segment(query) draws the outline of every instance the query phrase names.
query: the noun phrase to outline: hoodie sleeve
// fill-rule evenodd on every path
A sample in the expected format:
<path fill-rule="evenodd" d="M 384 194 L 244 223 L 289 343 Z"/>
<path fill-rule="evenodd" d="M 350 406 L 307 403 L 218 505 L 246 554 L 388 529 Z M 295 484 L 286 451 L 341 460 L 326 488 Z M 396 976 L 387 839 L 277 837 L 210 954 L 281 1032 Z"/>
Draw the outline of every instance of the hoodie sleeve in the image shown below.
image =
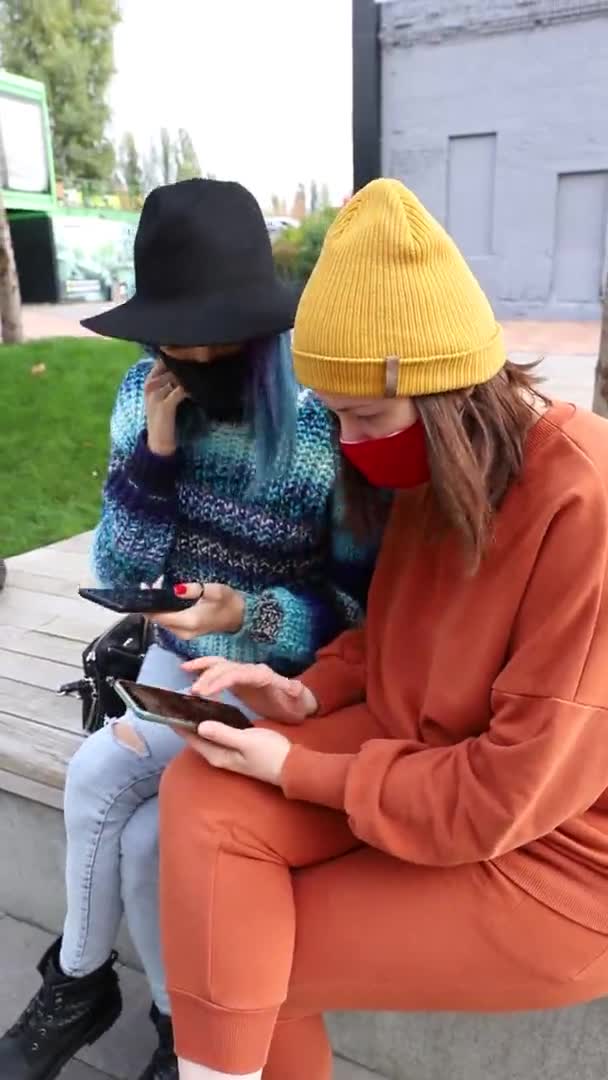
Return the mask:
<path fill-rule="evenodd" d="M 316 662 L 299 678 L 314 695 L 319 706 L 317 715 L 322 716 L 365 700 L 366 671 L 365 624 L 345 632 L 318 653 Z"/>
<path fill-rule="evenodd" d="M 346 811 L 354 833 L 365 843 L 408 861 L 425 865 L 450 866 L 494 859 L 551 832 L 567 820 L 588 810 L 606 789 L 608 773 L 608 530 L 606 492 L 597 478 L 588 490 L 575 495 L 556 513 L 546 535 L 513 628 L 511 654 L 491 690 L 491 720 L 485 733 L 451 746 L 429 748 L 415 741 L 372 740 L 354 755 L 323 755 L 295 745 L 288 757 L 281 780 L 286 797 L 313 801 Z"/>

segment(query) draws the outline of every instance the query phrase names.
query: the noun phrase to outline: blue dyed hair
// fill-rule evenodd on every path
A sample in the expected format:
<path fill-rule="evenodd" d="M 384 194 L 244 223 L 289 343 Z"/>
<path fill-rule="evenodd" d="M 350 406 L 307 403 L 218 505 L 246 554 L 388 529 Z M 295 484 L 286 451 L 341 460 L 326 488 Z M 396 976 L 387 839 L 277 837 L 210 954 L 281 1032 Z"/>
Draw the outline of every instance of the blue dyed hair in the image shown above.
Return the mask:
<path fill-rule="evenodd" d="M 252 341 L 244 347 L 250 361 L 248 382 L 246 387 L 245 416 L 255 440 L 256 469 L 251 489 L 256 490 L 270 477 L 274 469 L 283 465 L 293 452 L 296 432 L 298 387 L 293 370 L 290 333 L 286 332 L 276 336 Z M 196 422 L 192 411 L 183 426 L 184 434 L 192 436 L 200 429 L 200 421 Z M 158 357 L 158 347 L 150 344 L 143 344 L 145 354 L 151 358 Z M 196 414 L 198 418 L 204 415 L 198 408 Z"/>
<path fill-rule="evenodd" d="M 247 414 L 255 440 L 256 456 L 256 473 L 254 488 L 263 483 L 279 463 L 283 465 L 293 452 L 296 432 L 298 387 L 294 375 L 289 332 L 272 338 L 254 341 L 247 347 L 251 361 L 251 373 L 246 405 Z"/>

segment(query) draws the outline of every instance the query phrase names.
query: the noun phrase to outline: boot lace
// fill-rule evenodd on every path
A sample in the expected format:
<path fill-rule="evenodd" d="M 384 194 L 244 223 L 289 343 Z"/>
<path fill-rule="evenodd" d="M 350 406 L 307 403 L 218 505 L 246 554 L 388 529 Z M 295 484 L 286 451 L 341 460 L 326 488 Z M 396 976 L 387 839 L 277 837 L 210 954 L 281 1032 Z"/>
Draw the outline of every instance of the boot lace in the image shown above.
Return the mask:
<path fill-rule="evenodd" d="M 32 1050 L 38 1049 L 39 1041 L 47 1037 L 48 1033 L 47 1025 L 52 1022 L 53 1016 L 50 1010 L 50 1001 L 48 996 L 42 987 L 29 1003 L 7 1033 L 10 1038 L 25 1035 L 30 1037 Z"/>

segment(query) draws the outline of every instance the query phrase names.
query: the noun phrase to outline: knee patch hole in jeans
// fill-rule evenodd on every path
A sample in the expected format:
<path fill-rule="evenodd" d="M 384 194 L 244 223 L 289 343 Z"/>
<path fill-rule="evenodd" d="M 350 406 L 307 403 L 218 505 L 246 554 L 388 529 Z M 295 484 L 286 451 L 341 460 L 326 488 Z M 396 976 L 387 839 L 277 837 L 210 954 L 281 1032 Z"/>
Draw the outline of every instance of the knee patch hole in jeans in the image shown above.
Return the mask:
<path fill-rule="evenodd" d="M 113 734 L 116 741 L 126 749 L 130 750 L 140 756 L 145 756 L 148 752 L 148 748 L 145 742 L 137 730 L 129 723 L 117 720 L 111 724 Z"/>

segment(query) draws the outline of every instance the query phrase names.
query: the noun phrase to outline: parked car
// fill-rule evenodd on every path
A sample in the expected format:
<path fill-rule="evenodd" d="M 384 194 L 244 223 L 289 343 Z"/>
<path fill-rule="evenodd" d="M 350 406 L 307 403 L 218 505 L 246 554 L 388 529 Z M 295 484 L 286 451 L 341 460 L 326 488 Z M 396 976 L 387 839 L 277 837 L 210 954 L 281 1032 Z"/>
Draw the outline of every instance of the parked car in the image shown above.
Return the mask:
<path fill-rule="evenodd" d="M 271 216 L 265 218 L 267 228 L 272 242 L 283 232 L 287 229 L 292 228 L 297 228 L 300 223 L 297 219 L 286 216 Z"/>

